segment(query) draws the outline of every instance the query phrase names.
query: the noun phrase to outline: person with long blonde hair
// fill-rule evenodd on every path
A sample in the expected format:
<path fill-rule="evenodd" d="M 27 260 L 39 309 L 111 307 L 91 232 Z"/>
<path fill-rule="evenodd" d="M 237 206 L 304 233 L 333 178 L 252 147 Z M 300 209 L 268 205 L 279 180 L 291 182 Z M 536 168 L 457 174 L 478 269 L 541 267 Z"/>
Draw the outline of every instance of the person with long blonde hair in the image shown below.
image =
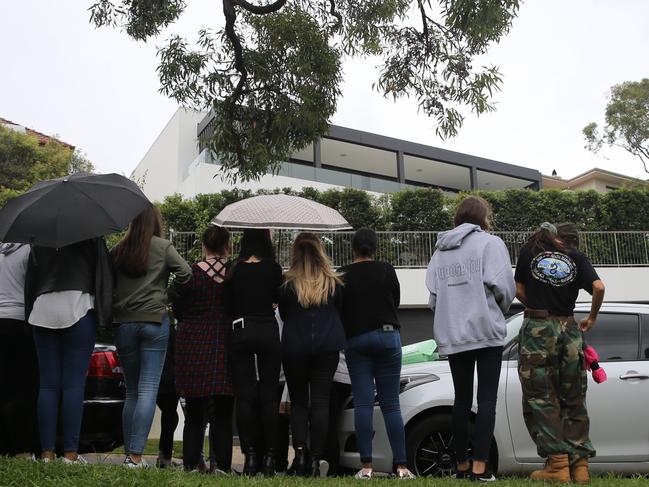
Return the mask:
<path fill-rule="evenodd" d="M 282 361 L 291 400 L 291 422 L 293 445 L 295 452 L 293 468 L 296 474 L 302 476 L 326 476 L 329 465 L 322 459 L 328 428 L 330 392 L 339 357 L 339 352 L 345 347 L 345 335 L 340 316 L 342 305 L 342 282 L 340 276 L 334 271 L 318 237 L 311 233 L 300 233 L 293 244 L 290 269 L 285 273 L 285 281 L 280 291 L 279 311 L 284 324 L 282 336 Z M 307 448 L 307 436 L 310 436 L 310 448 Z"/>

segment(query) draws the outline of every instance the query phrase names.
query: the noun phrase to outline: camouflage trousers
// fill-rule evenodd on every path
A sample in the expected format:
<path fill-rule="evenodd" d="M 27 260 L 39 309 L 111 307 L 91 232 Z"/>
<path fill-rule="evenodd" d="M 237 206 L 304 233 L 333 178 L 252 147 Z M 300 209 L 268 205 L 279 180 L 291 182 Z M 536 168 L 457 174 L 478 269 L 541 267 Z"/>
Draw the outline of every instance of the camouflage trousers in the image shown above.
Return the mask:
<path fill-rule="evenodd" d="M 569 453 L 571 463 L 579 459 L 595 456 L 595 451 L 589 439 L 589 419 L 586 407 L 587 375 L 584 366 L 582 333 L 573 317 L 550 317 L 546 319 L 526 319 L 522 326 L 519 337 L 519 355 L 518 370 L 523 392 L 523 415 L 528 430 L 537 447 L 538 455 L 545 459 L 552 454 Z"/>

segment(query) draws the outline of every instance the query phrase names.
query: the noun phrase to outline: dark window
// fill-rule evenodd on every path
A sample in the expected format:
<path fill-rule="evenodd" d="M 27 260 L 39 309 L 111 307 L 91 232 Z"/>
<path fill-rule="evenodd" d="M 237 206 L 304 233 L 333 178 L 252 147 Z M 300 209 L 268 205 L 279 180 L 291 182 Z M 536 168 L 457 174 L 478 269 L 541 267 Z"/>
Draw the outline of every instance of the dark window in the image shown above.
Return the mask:
<path fill-rule="evenodd" d="M 599 315 L 594 326 L 585 336 L 587 342 L 596 349 L 600 357 L 600 362 L 623 361 L 633 361 L 638 360 L 639 326 L 639 315 L 627 314 L 603 313 Z M 584 313 L 575 314 L 575 318 L 578 322 L 586 316 Z"/>

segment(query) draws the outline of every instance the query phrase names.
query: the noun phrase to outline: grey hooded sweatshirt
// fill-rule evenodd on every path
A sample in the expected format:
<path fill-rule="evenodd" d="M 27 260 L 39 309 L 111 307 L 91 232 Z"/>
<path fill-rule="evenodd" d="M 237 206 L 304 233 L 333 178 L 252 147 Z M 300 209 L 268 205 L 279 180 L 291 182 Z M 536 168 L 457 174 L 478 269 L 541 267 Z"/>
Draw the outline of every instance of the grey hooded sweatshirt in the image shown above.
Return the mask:
<path fill-rule="evenodd" d="M 0 245 L 0 319 L 9 319 L 25 321 L 24 295 L 24 289 L 26 272 L 28 260 L 30 253 L 30 246 L 23 244 L 4 243 Z"/>
<path fill-rule="evenodd" d="M 441 233 L 427 270 L 426 284 L 430 294 L 429 304 L 434 313 L 434 335 L 440 354 L 448 355 L 476 349 L 503 345 L 506 332 L 504 313 L 508 310 L 515 296 L 516 289 L 508 251 L 502 239 L 485 232 L 477 225 L 465 223 L 449 231 Z"/>

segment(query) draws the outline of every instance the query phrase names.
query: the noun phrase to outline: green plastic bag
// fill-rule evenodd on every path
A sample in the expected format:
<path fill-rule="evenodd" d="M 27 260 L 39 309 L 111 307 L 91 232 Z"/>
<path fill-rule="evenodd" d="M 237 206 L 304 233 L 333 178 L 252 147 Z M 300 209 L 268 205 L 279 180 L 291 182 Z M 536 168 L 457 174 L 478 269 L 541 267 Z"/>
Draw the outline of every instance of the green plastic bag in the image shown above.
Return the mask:
<path fill-rule="evenodd" d="M 434 361 L 439 359 L 439 355 L 437 351 L 437 346 L 434 340 L 431 339 L 402 347 L 402 365 Z"/>

